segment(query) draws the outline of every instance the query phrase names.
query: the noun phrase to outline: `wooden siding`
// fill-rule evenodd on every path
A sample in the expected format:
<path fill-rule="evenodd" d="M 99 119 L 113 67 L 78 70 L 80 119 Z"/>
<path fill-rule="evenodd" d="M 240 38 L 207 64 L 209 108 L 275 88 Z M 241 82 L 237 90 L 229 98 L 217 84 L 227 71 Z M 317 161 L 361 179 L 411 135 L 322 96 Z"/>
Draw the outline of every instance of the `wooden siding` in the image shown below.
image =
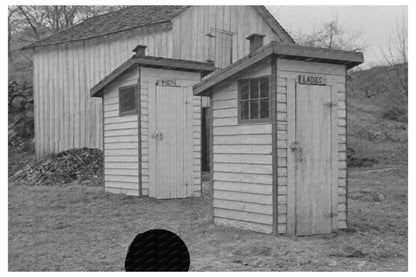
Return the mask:
<path fill-rule="evenodd" d="M 230 57 L 223 49 L 216 49 L 216 46 L 223 46 L 230 49 L 231 60 L 234 62 L 249 54 L 249 41 L 245 38 L 252 33 L 259 33 L 265 35 L 264 44 L 274 41 L 280 41 L 279 37 L 255 10 L 252 6 L 196 6 L 186 11 L 172 21 L 173 45 L 173 58 L 188 59 L 199 61 L 214 60 L 217 67 L 228 66 Z M 231 35 L 231 48 L 228 36 L 224 36 L 224 34 Z M 224 43 L 218 40 L 224 39 Z M 208 37 L 209 32 L 212 36 Z M 213 50 L 211 53 L 210 48 Z"/>
<path fill-rule="evenodd" d="M 138 196 L 140 195 L 139 186 L 139 147 L 138 114 L 122 116 L 119 116 L 119 98 L 118 91 L 120 87 L 137 84 L 137 80 L 139 76 L 137 70 L 124 75 L 120 80 L 105 88 L 103 100 L 104 104 L 104 171 L 105 191 L 116 193 L 121 193 Z"/>
<path fill-rule="evenodd" d="M 272 129 L 271 122 L 238 124 L 237 87 L 237 80 L 229 80 L 222 86 L 215 89 L 211 104 L 213 111 L 213 154 L 213 211 L 215 223 L 266 233 L 272 233 L 273 214 L 272 203 L 272 156 L 271 135 Z M 251 70 L 239 75 L 239 78 L 246 78 L 270 75 L 270 66 L 264 66 L 258 70 Z"/>
<path fill-rule="evenodd" d="M 295 176 L 293 156 L 291 153 L 289 146 L 295 139 L 295 103 L 296 83 L 299 74 L 318 74 L 326 77 L 328 84 L 332 86 L 332 91 L 334 91 L 338 98 L 337 107 L 334 108 L 338 116 L 334 118 L 338 126 L 333 131 L 338 137 L 338 145 L 332 146 L 338 148 L 337 162 L 338 168 L 337 173 L 338 179 L 335 185 L 338 188 L 332 198 L 336 200 L 335 204 L 337 215 L 336 219 L 338 228 L 346 228 L 346 146 L 345 78 L 345 67 L 341 65 L 294 61 L 279 59 L 277 63 L 277 141 L 278 191 L 278 233 L 282 233 L 295 234 Z"/>
<path fill-rule="evenodd" d="M 141 80 L 140 84 L 142 93 L 142 100 L 141 104 L 142 114 L 141 124 L 142 136 L 142 160 L 143 164 L 142 173 L 142 181 L 143 195 L 149 195 L 149 169 L 152 157 L 148 155 L 151 151 L 149 148 L 149 142 L 152 138 L 148 128 L 149 124 L 148 120 L 149 116 L 149 101 L 150 95 L 155 93 L 156 83 L 158 79 L 171 79 L 176 80 L 176 84 L 188 90 L 191 90 L 193 85 L 200 80 L 200 74 L 187 72 L 162 70 L 161 69 L 141 68 Z M 200 141 L 201 137 L 201 107 L 202 97 L 193 96 L 193 115 L 192 119 L 193 125 L 193 146 L 188 150 L 192 151 L 192 160 L 189 161 L 189 165 L 193 168 L 193 173 L 191 177 L 193 180 L 193 186 L 190 191 L 189 194 L 193 196 L 201 196 L 201 160 L 200 149 L 201 145 Z"/>
<path fill-rule="evenodd" d="M 36 136 L 35 140 L 36 156 L 39 158 L 51 153 L 82 147 L 98 148 L 102 149 L 102 99 L 89 97 L 89 90 L 97 83 L 132 55 L 132 49 L 138 44 L 148 45 L 147 54 L 164 57 L 172 56 L 169 47 L 155 47 L 156 41 L 163 39 L 167 40 L 171 36 L 170 32 L 153 30 L 156 33 L 149 33 L 151 30 L 140 29 L 94 39 L 68 44 L 60 44 L 37 49 L 34 56 L 34 87 L 35 109 L 35 122 Z"/>
<path fill-rule="evenodd" d="M 79 147 L 102 148 L 102 107 L 101 98 L 89 98 L 89 90 L 96 84 L 132 55 L 132 49 L 139 44 L 147 45 L 146 55 L 201 61 L 207 60 L 209 39 L 206 35 L 212 28 L 233 33 L 232 44 L 232 58 L 233 62 L 249 54 L 249 43 L 246 37 L 252 33 L 262 33 L 266 35 L 264 39 L 265 44 L 273 40 L 280 40 L 258 13 L 251 6 L 196 6 L 189 9 L 169 23 L 165 23 L 77 42 L 47 46 L 36 49 L 34 55 L 34 81 L 35 117 L 35 140 L 36 156 L 40 158 L 48 154 Z M 203 100 L 203 107 L 209 104 L 207 100 Z"/>

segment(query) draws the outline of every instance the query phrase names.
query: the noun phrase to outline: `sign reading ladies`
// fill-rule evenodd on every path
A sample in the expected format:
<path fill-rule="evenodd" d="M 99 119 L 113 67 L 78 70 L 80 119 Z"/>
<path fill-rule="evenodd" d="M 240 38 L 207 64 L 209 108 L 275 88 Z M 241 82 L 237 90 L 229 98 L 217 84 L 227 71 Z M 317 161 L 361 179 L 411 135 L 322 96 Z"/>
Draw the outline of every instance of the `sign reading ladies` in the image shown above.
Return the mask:
<path fill-rule="evenodd" d="M 313 75 L 299 75 L 299 83 L 301 84 L 318 85 L 326 85 L 327 80 L 326 79 L 325 77 Z"/>

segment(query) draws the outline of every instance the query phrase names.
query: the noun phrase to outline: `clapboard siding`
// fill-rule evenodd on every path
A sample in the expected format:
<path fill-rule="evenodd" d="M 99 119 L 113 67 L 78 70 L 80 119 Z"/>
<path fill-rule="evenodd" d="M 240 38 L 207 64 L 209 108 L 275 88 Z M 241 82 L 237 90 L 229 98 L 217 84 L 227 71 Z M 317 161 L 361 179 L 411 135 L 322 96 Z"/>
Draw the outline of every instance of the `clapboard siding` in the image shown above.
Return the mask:
<path fill-rule="evenodd" d="M 272 152 L 271 123 L 251 124 L 238 124 L 237 109 L 237 87 L 234 82 L 230 82 L 217 88 L 211 99 L 211 103 L 213 111 L 213 184 L 214 222 L 231 226 L 268 233 L 272 231 L 273 212 L 272 203 Z M 249 74 L 264 75 L 264 71 Z M 247 74 L 240 78 L 247 78 Z"/>
<path fill-rule="evenodd" d="M 71 42 L 36 48 L 34 52 L 35 143 L 37 158 L 39 158 L 51 153 L 58 152 L 77 147 L 102 148 L 102 99 L 89 97 L 89 90 L 96 84 L 132 55 L 132 50 L 137 44 L 147 45 L 146 54 L 153 56 L 202 61 L 208 60 L 208 44 L 212 42 L 207 35 L 212 28 L 233 33 L 232 54 L 232 62 L 246 56 L 249 52 L 249 43 L 245 38 L 252 33 L 261 33 L 266 35 L 264 40 L 265 44 L 273 40 L 288 40 L 278 36 L 251 6 L 194 6 L 175 18 L 170 22 L 129 30 L 96 38 L 75 42 Z M 202 101 L 202 106 L 206 107 L 210 104 L 205 96 Z M 227 65 L 222 61 L 217 61 L 217 65 Z"/>
<path fill-rule="evenodd" d="M 292 142 L 295 141 L 295 104 L 296 84 L 299 74 L 317 74 L 321 76 L 325 76 L 327 80 L 327 84 L 331 86 L 333 91 L 337 91 L 337 118 L 332 119 L 339 123 L 337 129 L 332 131 L 338 133 L 338 161 L 335 162 L 338 164 L 338 180 L 337 184 L 333 184 L 337 189 L 332 197 L 335 203 L 332 207 L 336 209 L 333 212 L 338 214 L 338 228 L 346 228 L 346 137 L 345 84 L 345 67 L 341 65 L 286 60 L 278 58 L 277 65 L 277 141 L 278 195 L 281 199 L 285 199 L 284 203 L 278 200 L 278 217 L 284 218 L 284 222 L 279 219 L 278 232 L 293 234 L 295 231 L 295 175 L 293 164 L 289 159 L 293 158 L 289 147 Z"/>
<path fill-rule="evenodd" d="M 147 81 L 143 81 L 143 76 L 141 76 L 140 81 L 140 96 L 141 128 L 141 151 L 140 156 L 142 168 L 141 170 L 142 194 L 146 196 L 149 194 L 149 149 L 148 145 L 149 141 L 148 133 L 148 94 L 149 90 Z"/>
<path fill-rule="evenodd" d="M 193 149 L 193 157 L 194 173 L 194 177 L 193 196 L 201 196 L 202 192 L 201 168 L 201 115 L 202 101 L 201 97 L 193 96 L 194 100 L 193 119 L 193 125 L 194 123 L 193 132 L 193 140 L 194 144 Z"/>
<path fill-rule="evenodd" d="M 109 192 L 118 193 L 125 193 L 131 195 L 140 195 L 139 188 L 139 168 L 140 164 L 138 132 L 138 114 L 122 116 L 118 116 L 119 110 L 118 91 L 120 87 L 131 85 L 136 85 L 138 76 L 136 71 L 132 71 L 121 78 L 116 82 L 105 88 L 103 99 L 104 105 L 109 103 L 116 108 L 117 116 L 113 113 L 114 110 L 104 110 L 104 172 L 105 190 Z M 107 115 L 111 112 L 111 116 Z"/>

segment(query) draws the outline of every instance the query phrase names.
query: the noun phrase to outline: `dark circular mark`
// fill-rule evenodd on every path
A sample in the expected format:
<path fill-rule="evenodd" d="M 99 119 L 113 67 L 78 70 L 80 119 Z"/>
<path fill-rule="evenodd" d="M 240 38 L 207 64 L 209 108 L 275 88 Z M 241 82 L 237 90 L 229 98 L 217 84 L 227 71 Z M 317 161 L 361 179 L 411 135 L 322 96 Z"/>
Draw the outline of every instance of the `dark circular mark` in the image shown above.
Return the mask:
<path fill-rule="evenodd" d="M 128 248 L 125 263 L 125 271 L 188 271 L 190 264 L 190 258 L 188 250 L 185 244 L 181 238 L 175 234 L 169 231 L 161 229 L 154 229 L 138 234 L 131 243 Z"/>

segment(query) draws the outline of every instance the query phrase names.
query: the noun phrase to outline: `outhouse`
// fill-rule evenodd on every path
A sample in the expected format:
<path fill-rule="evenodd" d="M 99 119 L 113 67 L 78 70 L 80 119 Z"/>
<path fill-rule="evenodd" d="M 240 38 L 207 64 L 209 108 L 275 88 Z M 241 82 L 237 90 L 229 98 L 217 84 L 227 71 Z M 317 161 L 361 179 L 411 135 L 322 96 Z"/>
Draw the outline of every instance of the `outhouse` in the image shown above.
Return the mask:
<path fill-rule="evenodd" d="M 346 70 L 364 62 L 362 53 L 308 47 L 272 42 L 263 47 L 263 34 L 254 34 L 249 36 L 251 52 L 248 56 L 209 76 L 193 87 L 195 96 L 209 96 L 211 103 L 211 161 L 213 189 L 213 215 L 215 223 L 266 233 L 298 235 L 307 235 L 329 233 L 347 227 L 348 204 L 347 199 L 346 132 Z"/>
<path fill-rule="evenodd" d="M 213 65 L 208 63 L 155 57 L 145 55 L 145 46 L 138 45 L 133 51 L 137 53 L 121 65 L 103 79 L 90 90 L 91 96 L 103 98 L 104 179 L 106 192 L 109 192 L 140 196 L 148 196 L 160 199 L 181 198 L 201 195 L 201 165 L 200 161 L 201 119 L 201 104 L 205 97 L 193 96 L 192 86 L 200 81 L 202 77 L 214 70 Z"/>

